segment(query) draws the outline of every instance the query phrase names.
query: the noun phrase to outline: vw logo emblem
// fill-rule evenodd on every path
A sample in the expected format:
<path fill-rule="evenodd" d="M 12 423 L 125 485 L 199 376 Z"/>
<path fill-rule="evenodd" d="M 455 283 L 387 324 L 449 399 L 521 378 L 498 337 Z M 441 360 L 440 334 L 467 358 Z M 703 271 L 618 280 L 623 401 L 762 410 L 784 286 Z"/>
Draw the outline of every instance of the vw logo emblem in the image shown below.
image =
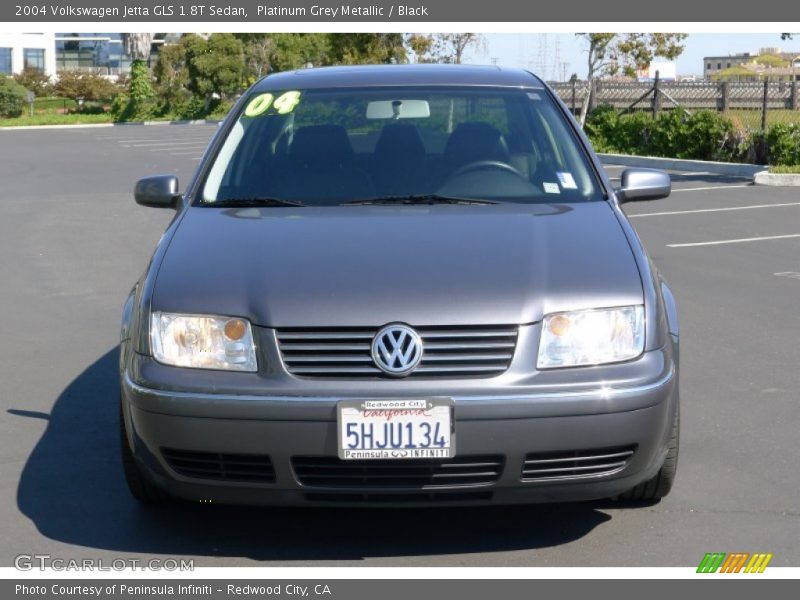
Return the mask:
<path fill-rule="evenodd" d="M 393 324 L 383 328 L 377 333 L 372 342 L 371 351 L 372 358 L 377 367 L 387 374 L 397 376 L 404 376 L 410 374 L 418 365 L 422 358 L 423 352 L 422 340 L 417 332 L 405 325 Z"/>

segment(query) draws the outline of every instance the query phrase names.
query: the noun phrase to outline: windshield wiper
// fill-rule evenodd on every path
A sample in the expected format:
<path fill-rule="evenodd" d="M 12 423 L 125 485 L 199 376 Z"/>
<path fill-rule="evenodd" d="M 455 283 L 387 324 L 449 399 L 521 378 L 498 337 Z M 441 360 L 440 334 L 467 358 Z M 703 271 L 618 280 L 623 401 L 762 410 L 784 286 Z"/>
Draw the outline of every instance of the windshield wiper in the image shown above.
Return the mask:
<path fill-rule="evenodd" d="M 220 207 L 302 207 L 307 206 L 302 202 L 298 201 L 268 197 L 245 197 L 241 198 L 227 198 L 215 201 L 208 201 L 201 203 L 205 206 Z"/>
<path fill-rule="evenodd" d="M 438 204 L 461 204 L 465 205 L 470 204 L 485 205 L 498 204 L 498 202 L 490 200 L 476 199 L 447 196 L 436 194 L 421 194 L 419 195 L 391 196 L 386 196 L 360 200 L 356 200 L 342 203 L 343 206 L 378 205 L 404 204 L 411 205 Z"/>

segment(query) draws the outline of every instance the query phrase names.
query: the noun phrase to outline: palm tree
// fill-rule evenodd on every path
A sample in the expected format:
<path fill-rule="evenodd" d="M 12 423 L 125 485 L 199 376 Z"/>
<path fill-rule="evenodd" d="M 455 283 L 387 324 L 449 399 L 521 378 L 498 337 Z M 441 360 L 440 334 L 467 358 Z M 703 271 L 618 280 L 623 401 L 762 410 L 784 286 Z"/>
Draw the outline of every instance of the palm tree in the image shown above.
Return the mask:
<path fill-rule="evenodd" d="M 145 119 L 151 116 L 151 100 L 154 95 L 148 64 L 154 34 L 150 33 L 121 33 L 122 43 L 126 53 L 131 57 L 131 69 L 128 96 L 128 104 L 123 114 L 125 120 L 136 119 Z"/>
<path fill-rule="evenodd" d="M 149 60 L 154 34 L 150 33 L 122 33 L 121 36 L 123 46 L 125 51 L 131 58 L 132 62 L 140 61 L 145 62 Z"/>

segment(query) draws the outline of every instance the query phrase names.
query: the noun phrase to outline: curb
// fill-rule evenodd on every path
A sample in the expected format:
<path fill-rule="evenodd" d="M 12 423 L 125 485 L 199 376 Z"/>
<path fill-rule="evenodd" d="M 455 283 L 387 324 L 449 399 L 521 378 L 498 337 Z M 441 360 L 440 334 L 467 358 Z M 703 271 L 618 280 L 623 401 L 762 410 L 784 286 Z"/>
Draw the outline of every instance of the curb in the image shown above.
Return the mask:
<path fill-rule="evenodd" d="M 643 167 L 674 170 L 688 172 L 708 173 L 746 178 L 754 178 L 756 173 L 763 172 L 766 166 L 740 163 L 730 163 L 657 157 L 648 157 L 631 155 L 609 154 L 598 154 L 603 164 L 612 164 L 626 166 Z"/>
<path fill-rule="evenodd" d="M 9 130 L 13 131 L 28 130 L 48 130 L 69 129 L 92 128 L 125 127 L 148 126 L 177 126 L 200 125 L 216 125 L 222 122 L 221 120 L 185 120 L 181 121 L 149 121 L 135 122 L 103 123 L 67 124 L 39 125 L 31 125 L 0 127 L 0 131 Z"/>
<path fill-rule="evenodd" d="M 755 173 L 754 182 L 757 185 L 772 186 L 789 186 L 800 187 L 800 174 L 787 174 L 771 173 L 766 170 Z"/>

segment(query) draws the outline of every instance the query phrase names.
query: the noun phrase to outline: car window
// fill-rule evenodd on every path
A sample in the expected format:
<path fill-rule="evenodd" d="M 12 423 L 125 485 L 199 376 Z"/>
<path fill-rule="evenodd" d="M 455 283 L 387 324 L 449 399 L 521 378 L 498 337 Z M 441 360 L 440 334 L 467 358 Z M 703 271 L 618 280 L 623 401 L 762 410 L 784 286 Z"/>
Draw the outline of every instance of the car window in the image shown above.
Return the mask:
<path fill-rule="evenodd" d="M 600 199 L 598 184 L 585 154 L 565 119 L 546 92 L 514 89 L 433 87 L 389 87 L 329 90 L 281 90 L 251 93 L 213 161 L 201 191 L 201 203 L 266 198 L 315 205 L 335 205 L 367 199 L 437 196 L 503 202 L 582 202 Z"/>

